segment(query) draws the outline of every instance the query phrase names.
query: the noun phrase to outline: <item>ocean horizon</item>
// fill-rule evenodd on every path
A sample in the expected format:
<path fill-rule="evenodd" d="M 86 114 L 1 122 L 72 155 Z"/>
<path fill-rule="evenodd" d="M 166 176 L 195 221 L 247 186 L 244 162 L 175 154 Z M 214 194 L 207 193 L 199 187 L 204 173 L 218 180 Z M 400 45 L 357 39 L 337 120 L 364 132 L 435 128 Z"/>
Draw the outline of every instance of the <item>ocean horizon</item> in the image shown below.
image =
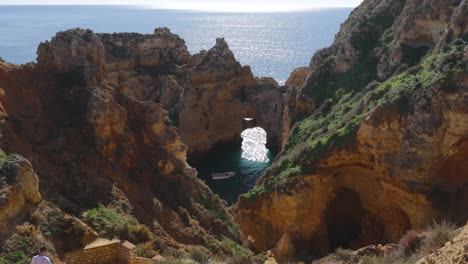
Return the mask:
<path fill-rule="evenodd" d="M 156 9 L 145 6 L 110 5 L 0 5 L 0 57 L 6 61 L 17 64 L 22 64 L 36 61 L 36 50 L 39 43 L 49 40 L 58 32 L 74 28 L 90 29 L 97 33 L 132 32 L 150 34 L 157 27 L 167 27 L 184 39 L 191 54 L 195 54 L 202 50 L 207 50 L 214 46 L 216 38 L 224 37 L 240 63 L 251 67 L 254 74 L 259 77 L 272 77 L 283 84 L 295 68 L 308 65 L 314 52 L 331 44 L 341 24 L 350 14 L 352 8 L 336 8 L 318 9 L 284 12 L 224 12 L 189 10 Z"/>

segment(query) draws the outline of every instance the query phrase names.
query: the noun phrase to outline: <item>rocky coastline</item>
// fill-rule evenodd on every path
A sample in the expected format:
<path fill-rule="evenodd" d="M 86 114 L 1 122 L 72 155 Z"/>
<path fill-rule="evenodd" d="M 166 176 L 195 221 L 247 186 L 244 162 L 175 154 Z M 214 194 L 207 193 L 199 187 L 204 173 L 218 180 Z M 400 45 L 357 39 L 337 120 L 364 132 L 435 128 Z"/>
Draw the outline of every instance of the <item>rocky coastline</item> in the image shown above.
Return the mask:
<path fill-rule="evenodd" d="M 271 78 L 254 76 L 249 66 L 241 66 L 223 38 L 218 38 L 211 49 L 190 55 L 183 39 L 166 28 L 156 28 L 152 34 L 123 33 L 99 34 L 87 29 L 73 29 L 58 33 L 49 41 L 39 44 L 36 63 L 16 65 L 0 60 L 0 237 L 0 263 L 10 263 L 21 252 L 26 257 L 34 250 L 23 247 L 46 244 L 53 248 L 55 263 L 60 263 L 65 253 L 80 249 L 99 237 L 129 239 L 147 258 L 159 255 L 172 258 L 198 254 L 216 256 L 223 263 L 280 263 L 315 260 L 340 248 L 356 250 L 335 263 L 362 263 L 363 257 L 384 255 L 411 230 L 423 230 L 436 221 L 448 220 L 462 227 L 468 219 L 468 37 L 468 0 L 365 0 L 342 25 L 332 45 L 315 53 L 309 66 L 296 69 L 283 87 Z M 188 164 L 187 158 L 201 158 L 217 145 L 239 144 L 241 131 L 251 127 L 261 127 L 268 133 L 267 146 L 278 154 L 272 166 L 261 177 L 254 188 L 230 208 L 197 177 L 197 171 Z M 467 239 L 463 229 L 456 241 L 457 247 Z M 422 233 L 414 236 L 415 241 L 426 241 Z M 446 245 L 440 245 L 441 254 L 447 254 Z M 438 258 L 430 254 L 422 262 Z"/>

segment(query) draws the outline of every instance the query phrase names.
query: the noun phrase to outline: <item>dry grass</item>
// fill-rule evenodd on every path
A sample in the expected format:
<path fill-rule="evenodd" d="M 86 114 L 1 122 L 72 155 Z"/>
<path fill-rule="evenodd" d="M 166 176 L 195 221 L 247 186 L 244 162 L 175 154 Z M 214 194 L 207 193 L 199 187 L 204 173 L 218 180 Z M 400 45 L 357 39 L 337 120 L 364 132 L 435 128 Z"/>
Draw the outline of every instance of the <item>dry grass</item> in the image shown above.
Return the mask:
<path fill-rule="evenodd" d="M 347 263 L 372 264 L 409 264 L 414 263 L 418 260 L 432 253 L 443 246 L 457 235 L 457 227 L 453 224 L 446 221 L 438 222 L 440 223 L 435 222 L 424 231 L 419 233 L 413 230 L 408 231 L 400 240 L 397 245 L 397 249 L 393 251 L 385 253 L 385 255 L 368 255 L 358 258 L 353 251 L 342 249 L 338 249 L 333 253 L 326 257 L 319 260 L 313 263 L 322 264 Z"/>
<path fill-rule="evenodd" d="M 423 240 L 419 251 L 421 256 L 424 256 L 432 253 L 436 250 L 442 247 L 445 243 L 449 241 L 455 237 L 457 233 L 457 227 L 453 224 L 447 221 L 443 221 L 439 223 L 435 223 L 430 226 L 428 230 L 427 229 L 428 235 Z"/>

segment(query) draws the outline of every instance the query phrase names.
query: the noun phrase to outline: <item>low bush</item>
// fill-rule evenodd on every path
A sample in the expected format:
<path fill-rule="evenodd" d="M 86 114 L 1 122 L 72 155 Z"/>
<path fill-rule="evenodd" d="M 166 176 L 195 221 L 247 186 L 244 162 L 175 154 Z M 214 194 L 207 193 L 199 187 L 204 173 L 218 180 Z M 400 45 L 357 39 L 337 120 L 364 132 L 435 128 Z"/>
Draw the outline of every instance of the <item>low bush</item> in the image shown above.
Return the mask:
<path fill-rule="evenodd" d="M 49 249 L 51 253 L 56 252 L 52 245 L 42 238 L 33 225 L 25 224 L 27 225 L 18 226 L 13 234 L 8 238 L 0 244 L 0 263 L 17 264 L 26 264 L 30 263 L 31 258 L 35 255 L 40 247 L 46 245 Z"/>
<path fill-rule="evenodd" d="M 184 253 L 180 250 L 174 248 L 168 247 L 164 250 L 163 255 L 163 256 L 171 258 L 178 259 L 182 258 L 184 255 Z"/>
<path fill-rule="evenodd" d="M 445 221 L 431 225 L 427 231 L 428 235 L 424 238 L 422 242 L 420 251 L 422 256 L 430 254 L 436 250 L 442 247 L 445 243 L 449 241 L 455 237 L 457 233 L 457 227 L 452 223 Z"/>
<path fill-rule="evenodd" d="M 153 247 L 152 242 L 146 242 L 136 246 L 135 250 L 135 254 L 139 257 L 149 258 L 153 258 L 154 256 L 158 255 L 158 251 L 156 251 Z"/>
<path fill-rule="evenodd" d="M 190 251 L 190 258 L 200 264 L 209 264 L 210 262 L 210 256 L 208 250 L 200 246 L 194 246 Z"/>
<path fill-rule="evenodd" d="M 335 250 L 336 251 L 324 258 L 318 261 L 317 263 L 323 264 L 340 262 L 344 262 L 346 263 L 350 261 L 353 256 L 353 251 L 351 250 L 339 248 Z"/>
<path fill-rule="evenodd" d="M 410 230 L 400 239 L 398 243 L 399 249 L 403 254 L 407 256 L 415 252 L 420 245 L 421 239 L 419 235 L 416 231 L 412 230 Z"/>
<path fill-rule="evenodd" d="M 251 256 L 252 254 L 253 253 L 249 250 L 246 247 L 235 242 L 231 239 L 227 237 L 223 237 L 222 241 L 221 239 L 221 244 L 223 248 L 227 251 L 233 256 Z"/>
<path fill-rule="evenodd" d="M 113 208 L 106 207 L 100 204 L 99 206 L 90 210 L 83 215 L 86 222 L 102 235 L 108 238 L 118 238 L 128 240 L 134 243 L 146 242 L 151 239 L 153 235 L 147 227 L 139 223 L 133 216 L 122 213 Z"/>
<path fill-rule="evenodd" d="M 420 259 L 430 254 L 444 246 L 446 242 L 450 241 L 452 239 L 457 235 L 458 231 L 457 227 L 453 224 L 443 220 L 442 222 L 433 224 L 424 231 L 425 232 L 418 233 L 412 230 L 408 231 L 398 242 L 398 247 L 394 252 L 393 250 L 381 255 L 366 255 L 361 257 L 360 259 L 354 256 L 353 251 L 339 248 L 333 253 L 326 257 L 321 259 L 314 263 L 324 264 L 342 262 L 349 263 L 347 262 L 357 263 L 358 260 L 360 264 L 410 264 L 415 263 Z"/>
<path fill-rule="evenodd" d="M 262 256 L 248 256 L 245 255 L 241 256 L 234 256 L 224 261 L 228 264 L 257 264 L 264 263 L 266 258 Z"/>
<path fill-rule="evenodd" d="M 360 264 L 383 264 L 382 261 L 382 259 L 377 256 L 365 256 L 361 259 Z"/>
<path fill-rule="evenodd" d="M 154 264 L 196 264 L 191 260 L 185 259 L 181 259 L 170 257 L 160 261 L 155 261 Z"/>

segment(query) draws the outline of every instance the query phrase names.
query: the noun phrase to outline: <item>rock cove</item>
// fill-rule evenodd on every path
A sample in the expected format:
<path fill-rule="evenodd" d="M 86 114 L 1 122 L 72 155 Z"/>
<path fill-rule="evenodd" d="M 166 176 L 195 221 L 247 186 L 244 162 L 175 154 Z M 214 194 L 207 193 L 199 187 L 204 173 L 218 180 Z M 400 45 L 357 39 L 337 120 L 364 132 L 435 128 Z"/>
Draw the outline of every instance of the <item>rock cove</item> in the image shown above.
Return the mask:
<path fill-rule="evenodd" d="M 384 0 L 365 0 L 342 26 L 332 45 L 316 53 L 308 67 L 296 69 L 283 87 L 272 78 L 256 78 L 248 66 L 239 65 L 224 39 L 219 38 L 210 50 L 191 55 L 182 39 L 165 28 L 157 28 L 153 34 L 120 33 L 97 34 L 90 30 L 75 29 L 57 33 L 53 39 L 39 45 L 36 64 L 14 65 L 0 60 L 0 73 L 2 132 L 0 161 L 0 225 L 4 248 L 11 249 L 14 236 L 29 236 L 34 243 L 50 243 L 55 249 L 55 257 L 83 247 L 98 237 L 118 237 L 169 255 L 175 250 L 191 252 L 194 248 L 225 257 L 243 257 L 242 263 L 261 262 L 255 254 L 271 250 L 278 261 L 321 255 L 340 247 L 357 249 L 372 244 L 396 242 L 410 229 L 424 228 L 434 220 L 447 219 L 461 224 L 467 221 L 468 183 L 468 95 L 468 2 L 464 0 Z M 267 147 L 278 152 L 274 162 L 249 193 L 241 196 L 237 204 L 228 210 L 225 203 L 197 178 L 197 172 L 187 162 L 187 157 L 203 158 L 214 147 L 225 144 L 240 144 L 241 131 L 256 125 L 267 132 Z"/>

